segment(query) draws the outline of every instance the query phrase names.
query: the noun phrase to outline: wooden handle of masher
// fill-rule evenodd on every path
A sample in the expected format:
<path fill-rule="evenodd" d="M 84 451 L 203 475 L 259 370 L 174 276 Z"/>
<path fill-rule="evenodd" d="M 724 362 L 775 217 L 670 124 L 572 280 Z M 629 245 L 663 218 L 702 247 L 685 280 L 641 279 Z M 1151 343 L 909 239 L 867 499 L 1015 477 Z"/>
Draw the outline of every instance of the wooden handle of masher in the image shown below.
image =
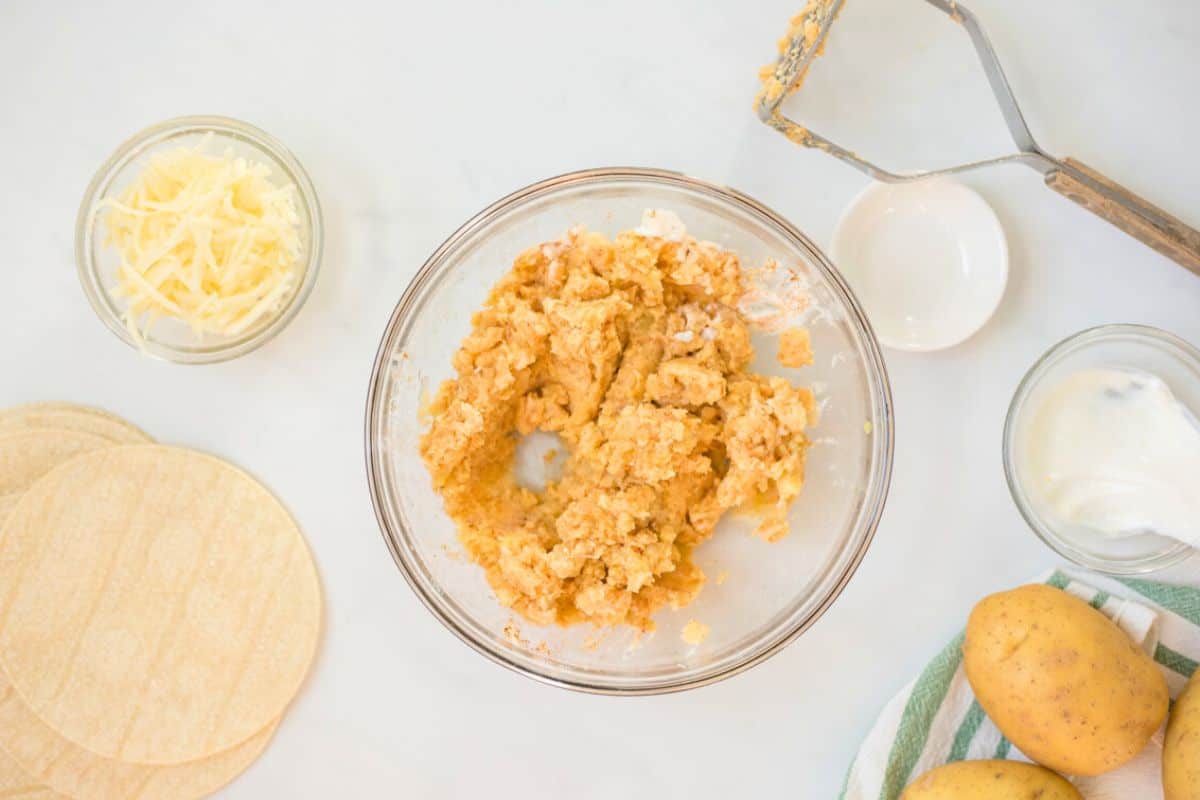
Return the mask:
<path fill-rule="evenodd" d="M 1056 191 L 1109 222 L 1165 256 L 1200 275 L 1200 232 L 1090 168 L 1074 159 L 1068 158 L 1062 161 L 1062 166 L 1048 173 L 1045 178 L 1046 184 Z"/>

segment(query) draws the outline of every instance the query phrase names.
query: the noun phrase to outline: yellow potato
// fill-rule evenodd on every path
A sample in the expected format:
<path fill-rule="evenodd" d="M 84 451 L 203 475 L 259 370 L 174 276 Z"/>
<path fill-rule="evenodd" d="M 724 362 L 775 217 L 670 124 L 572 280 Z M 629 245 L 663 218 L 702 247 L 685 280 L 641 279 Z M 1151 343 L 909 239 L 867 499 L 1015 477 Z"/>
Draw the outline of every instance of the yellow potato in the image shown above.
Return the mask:
<path fill-rule="evenodd" d="M 970 614 L 963 648 L 965 673 L 981 706 L 1006 737 L 1032 760 L 1064 774 L 1092 776 L 1114 769 L 1138 755 L 1167 715 L 1169 697 L 1167 685 L 1157 666 L 1116 624 L 1081 600 L 1053 587 L 1037 583 L 987 597 Z"/>
<path fill-rule="evenodd" d="M 1163 783 L 1165 800 L 1200 800 L 1200 672 L 1196 672 L 1192 678 L 1187 688 L 1177 701 L 1171 716 L 1164 745 L 1163 762 Z"/>
<path fill-rule="evenodd" d="M 899 800 L 1034 800 L 1083 800 L 1082 795 L 1066 780 L 1050 770 L 1026 763 L 1000 760 L 982 760 L 950 763 L 926 772 L 909 786 Z"/>

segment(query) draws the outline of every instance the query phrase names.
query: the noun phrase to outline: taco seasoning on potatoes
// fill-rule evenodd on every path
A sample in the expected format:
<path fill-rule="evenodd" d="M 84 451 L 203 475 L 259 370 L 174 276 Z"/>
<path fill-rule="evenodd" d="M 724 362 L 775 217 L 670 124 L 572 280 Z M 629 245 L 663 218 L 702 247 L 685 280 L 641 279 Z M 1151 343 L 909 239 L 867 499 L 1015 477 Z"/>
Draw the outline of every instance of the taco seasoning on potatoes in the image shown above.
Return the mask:
<path fill-rule="evenodd" d="M 752 510 L 759 516 L 758 535 L 771 542 L 787 534 L 787 509 L 802 489 L 809 428 L 816 420 L 813 392 L 747 370 L 754 355 L 747 322 L 737 308 L 747 291 L 737 254 L 688 236 L 675 214 L 649 211 L 640 227 L 612 238 L 577 227 L 558 240 L 527 249 L 495 287 L 453 360 L 456 377 L 443 385 L 430 407 L 433 423 L 421 443 L 421 454 L 469 556 L 482 566 L 499 601 L 537 624 L 629 625 L 649 631 L 656 610 L 686 606 L 700 591 L 706 576 L 692 556 L 727 511 Z M 568 451 L 562 477 L 538 492 L 520 485 L 510 474 L 518 437 L 537 431 L 558 435 Z"/>

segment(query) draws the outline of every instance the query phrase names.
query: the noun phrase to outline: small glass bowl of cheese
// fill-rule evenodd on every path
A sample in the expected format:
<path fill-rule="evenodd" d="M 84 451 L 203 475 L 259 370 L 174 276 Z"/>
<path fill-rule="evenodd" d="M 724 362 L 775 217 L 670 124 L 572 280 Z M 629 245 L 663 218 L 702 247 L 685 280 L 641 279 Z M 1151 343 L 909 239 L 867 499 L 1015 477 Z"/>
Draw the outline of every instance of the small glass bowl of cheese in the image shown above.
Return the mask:
<path fill-rule="evenodd" d="M 312 289 L 319 271 L 323 237 L 320 207 L 310 177 L 289 150 L 265 132 L 235 119 L 211 116 L 177 118 L 147 128 L 123 143 L 96 173 L 83 198 L 76 226 L 76 258 L 79 277 L 89 302 L 105 325 L 123 341 L 148 356 L 180 363 L 199 364 L 224 361 L 248 353 L 274 337 L 296 316 Z"/>

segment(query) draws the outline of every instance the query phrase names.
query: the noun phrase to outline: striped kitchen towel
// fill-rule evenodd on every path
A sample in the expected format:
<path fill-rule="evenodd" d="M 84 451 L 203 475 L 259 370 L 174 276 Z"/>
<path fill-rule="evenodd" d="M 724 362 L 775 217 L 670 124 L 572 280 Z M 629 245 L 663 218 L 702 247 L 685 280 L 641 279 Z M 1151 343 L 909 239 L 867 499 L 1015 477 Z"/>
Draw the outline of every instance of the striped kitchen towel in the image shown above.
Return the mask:
<path fill-rule="evenodd" d="M 954 760 L 995 758 L 1028 761 L 993 725 L 975 700 L 962 668 L 961 633 L 935 657 L 922 673 L 886 706 L 853 761 L 840 800 L 896 800 L 910 781 L 931 768 Z M 1061 569 L 1040 580 L 1079 596 L 1114 620 L 1156 660 L 1165 675 L 1173 698 L 1181 691 L 1200 661 L 1200 589 L 1133 579 L 1110 578 L 1088 573 L 1075 574 Z M 1160 770 L 1162 738 L 1161 730 L 1142 754 L 1127 765 L 1106 775 L 1074 780 L 1086 800 L 1162 800 Z"/>

